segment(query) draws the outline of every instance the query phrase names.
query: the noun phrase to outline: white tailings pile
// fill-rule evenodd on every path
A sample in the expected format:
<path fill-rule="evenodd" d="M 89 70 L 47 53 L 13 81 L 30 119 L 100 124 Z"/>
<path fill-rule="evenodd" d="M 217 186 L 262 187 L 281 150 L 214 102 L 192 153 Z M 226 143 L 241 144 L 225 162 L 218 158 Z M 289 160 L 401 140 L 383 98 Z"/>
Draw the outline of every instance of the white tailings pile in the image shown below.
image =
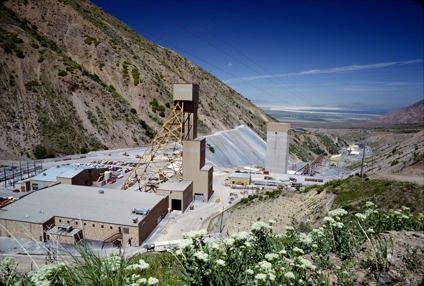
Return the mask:
<path fill-rule="evenodd" d="M 204 137 L 206 140 L 207 145 L 206 150 L 206 164 L 212 165 L 218 167 L 231 167 L 253 166 L 255 165 L 264 166 L 266 151 L 266 142 L 247 126 L 241 125 L 234 129 L 218 132 Z M 213 147 L 214 153 L 211 150 Z"/>

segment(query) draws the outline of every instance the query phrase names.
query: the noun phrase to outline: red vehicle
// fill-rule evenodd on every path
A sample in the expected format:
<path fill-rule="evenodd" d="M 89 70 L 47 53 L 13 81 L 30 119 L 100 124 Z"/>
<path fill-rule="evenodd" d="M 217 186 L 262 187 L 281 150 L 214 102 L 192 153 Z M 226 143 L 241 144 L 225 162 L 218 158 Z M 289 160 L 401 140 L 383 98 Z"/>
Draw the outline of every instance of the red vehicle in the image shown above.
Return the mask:
<path fill-rule="evenodd" d="M 108 182 L 110 184 L 112 184 L 116 182 L 116 179 L 109 179 Z"/>
<path fill-rule="evenodd" d="M 21 191 L 19 189 L 15 189 L 14 188 L 13 192 L 17 193 Z"/>

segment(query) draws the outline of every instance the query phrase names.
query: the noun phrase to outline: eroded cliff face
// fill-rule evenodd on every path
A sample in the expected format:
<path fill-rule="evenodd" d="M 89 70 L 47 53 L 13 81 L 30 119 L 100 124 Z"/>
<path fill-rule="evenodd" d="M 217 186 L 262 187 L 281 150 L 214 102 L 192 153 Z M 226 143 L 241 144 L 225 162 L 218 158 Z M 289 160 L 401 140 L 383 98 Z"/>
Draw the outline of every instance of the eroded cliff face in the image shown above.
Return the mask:
<path fill-rule="evenodd" d="M 0 107 L 0 159 L 17 159 L 78 153 L 99 149 L 133 147 L 144 145 L 151 140 L 172 108 L 172 86 L 176 83 L 197 83 L 200 87 L 199 118 L 199 134 L 206 134 L 244 124 L 248 126 L 262 137 L 266 135 L 266 122 L 270 120 L 266 114 L 248 100 L 202 69 L 171 50 L 159 46 L 138 35 L 126 25 L 86 0 L 56 1 L 9 0 L 0 4 L 0 92 L 1 96 Z"/>

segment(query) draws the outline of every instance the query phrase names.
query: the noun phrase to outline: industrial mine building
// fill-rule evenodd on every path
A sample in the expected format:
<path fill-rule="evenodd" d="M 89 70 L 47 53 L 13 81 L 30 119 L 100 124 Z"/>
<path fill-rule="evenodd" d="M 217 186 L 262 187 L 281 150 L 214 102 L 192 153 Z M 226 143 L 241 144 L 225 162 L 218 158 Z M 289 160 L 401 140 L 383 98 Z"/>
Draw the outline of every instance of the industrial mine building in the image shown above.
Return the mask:
<path fill-rule="evenodd" d="M 107 168 L 96 168 L 91 166 L 73 165 L 68 164 L 66 165 L 58 165 L 47 170 L 35 176 L 30 179 L 30 190 L 37 190 L 54 185 L 59 183 L 71 185 L 91 186 L 99 177 L 99 175 L 107 171 Z"/>
<path fill-rule="evenodd" d="M 61 243 L 73 244 L 83 238 L 96 241 L 109 242 L 120 238 L 125 244 L 140 245 L 168 212 L 168 200 L 166 196 L 158 195 L 151 193 L 128 192 L 124 195 L 120 190 L 58 184 L 33 193 L 4 207 L 0 211 L 0 236 L 11 236 L 41 241 L 56 240 Z M 132 210 L 141 208 L 148 210 L 147 215 L 139 215 Z"/>
<path fill-rule="evenodd" d="M 184 170 L 182 178 L 176 181 L 168 181 L 159 185 L 154 193 L 142 192 L 134 190 L 116 190 L 99 187 L 90 187 L 100 174 L 106 170 L 70 165 L 64 165 L 53 168 L 31 179 L 31 189 L 35 191 L 0 209 L 0 236 L 12 236 L 18 238 L 34 239 L 42 242 L 52 240 L 72 244 L 84 239 L 108 242 L 120 240 L 125 244 L 138 246 L 142 243 L 169 212 L 175 210 L 184 212 L 195 198 L 205 202 L 209 200 L 213 192 L 213 167 L 205 164 L 205 154 L 206 146 L 205 139 L 197 138 L 197 108 L 199 93 L 199 86 L 192 84 L 175 84 L 174 89 L 174 111 L 177 105 L 184 120 L 182 141 L 183 149 L 182 163 Z"/>

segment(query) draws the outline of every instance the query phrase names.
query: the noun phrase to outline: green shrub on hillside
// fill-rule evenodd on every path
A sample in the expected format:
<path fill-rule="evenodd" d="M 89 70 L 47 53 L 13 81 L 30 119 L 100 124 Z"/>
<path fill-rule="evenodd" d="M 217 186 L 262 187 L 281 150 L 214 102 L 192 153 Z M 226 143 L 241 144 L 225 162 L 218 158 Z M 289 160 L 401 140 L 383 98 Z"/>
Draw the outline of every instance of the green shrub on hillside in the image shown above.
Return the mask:
<path fill-rule="evenodd" d="M 140 83 L 140 75 L 139 71 L 135 66 L 132 70 L 132 74 L 135 87 L 136 86 Z"/>

